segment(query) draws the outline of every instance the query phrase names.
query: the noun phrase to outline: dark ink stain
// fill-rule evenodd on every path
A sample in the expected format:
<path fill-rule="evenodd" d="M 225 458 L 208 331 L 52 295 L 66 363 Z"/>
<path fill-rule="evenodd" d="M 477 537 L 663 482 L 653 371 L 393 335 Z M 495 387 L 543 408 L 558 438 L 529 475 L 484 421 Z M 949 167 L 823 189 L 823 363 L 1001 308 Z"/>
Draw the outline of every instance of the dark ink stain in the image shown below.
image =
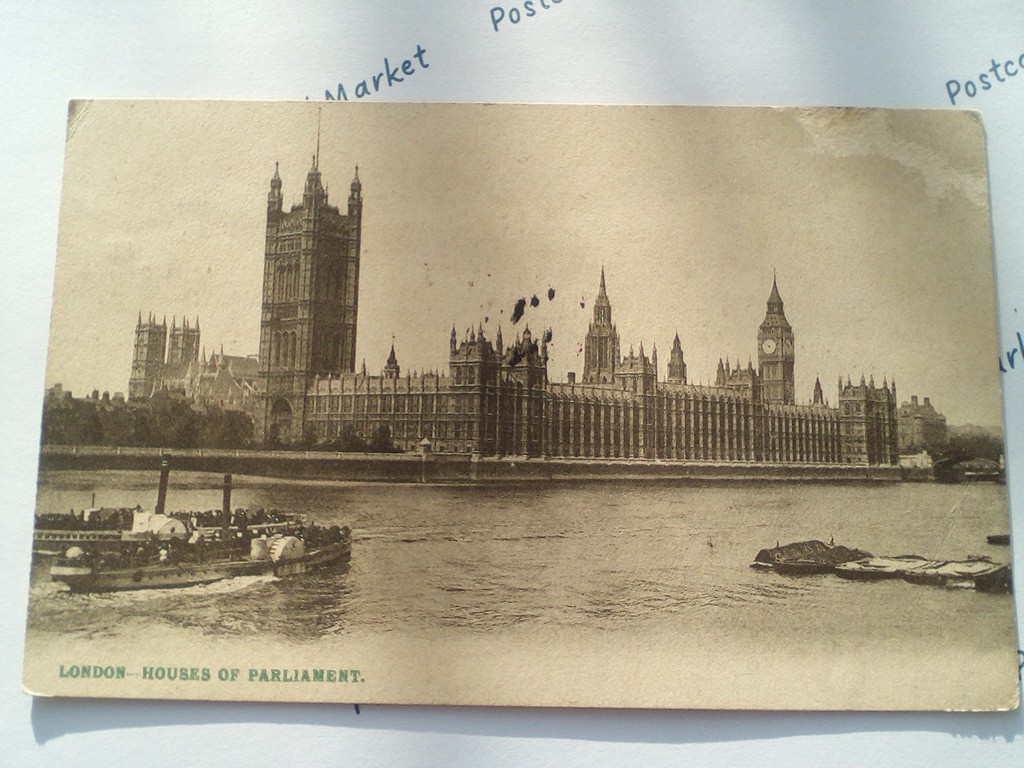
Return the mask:
<path fill-rule="evenodd" d="M 536 294 L 531 297 L 530 302 L 530 306 L 535 308 L 539 306 L 540 300 Z"/>
<path fill-rule="evenodd" d="M 516 301 L 513 313 L 511 317 L 511 321 L 514 325 L 521 319 L 525 311 L 526 303 L 526 298 L 521 298 Z"/>
<path fill-rule="evenodd" d="M 543 343 L 551 343 L 553 336 L 553 331 L 550 327 L 544 331 L 542 337 Z"/>
<path fill-rule="evenodd" d="M 489 321 L 489 316 L 485 316 L 484 319 L 484 323 L 488 323 Z"/>
<path fill-rule="evenodd" d="M 549 301 L 553 300 L 555 296 L 555 290 L 553 287 L 549 287 L 548 291 L 547 292 L 547 296 Z"/>

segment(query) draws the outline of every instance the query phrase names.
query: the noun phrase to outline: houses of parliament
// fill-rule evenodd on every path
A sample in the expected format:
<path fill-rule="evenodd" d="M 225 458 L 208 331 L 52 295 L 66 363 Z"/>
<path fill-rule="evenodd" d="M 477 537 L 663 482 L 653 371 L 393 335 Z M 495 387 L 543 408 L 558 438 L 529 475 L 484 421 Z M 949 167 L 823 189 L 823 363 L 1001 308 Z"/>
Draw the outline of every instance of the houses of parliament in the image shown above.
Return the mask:
<path fill-rule="evenodd" d="M 305 179 L 302 202 L 284 210 L 280 172 L 275 168 L 268 196 L 255 416 L 257 439 L 273 444 L 331 440 L 350 433 L 367 439 L 386 430 L 397 449 L 414 450 L 428 443 L 433 451 L 495 456 L 719 462 L 898 465 L 896 381 L 838 381 L 837 408 L 826 404 L 820 380 L 816 381 L 809 404 L 796 402 L 794 334 L 777 284 L 773 278 L 763 320 L 756 332 L 757 366 L 735 367 L 720 361 L 713 386 L 689 383 L 680 336 L 673 339 L 665 379 L 660 379 L 657 350 L 622 353 L 603 268 L 585 345 L 582 377 L 570 372 L 565 382 L 549 381 L 547 338 L 534 336 L 528 327 L 506 343 L 500 328 L 491 339 L 481 325 L 461 336 L 451 329 L 446 372 L 403 373 L 393 345 L 380 374 L 355 369 L 363 187 L 356 167 L 345 209 L 330 204 L 315 157 Z"/>

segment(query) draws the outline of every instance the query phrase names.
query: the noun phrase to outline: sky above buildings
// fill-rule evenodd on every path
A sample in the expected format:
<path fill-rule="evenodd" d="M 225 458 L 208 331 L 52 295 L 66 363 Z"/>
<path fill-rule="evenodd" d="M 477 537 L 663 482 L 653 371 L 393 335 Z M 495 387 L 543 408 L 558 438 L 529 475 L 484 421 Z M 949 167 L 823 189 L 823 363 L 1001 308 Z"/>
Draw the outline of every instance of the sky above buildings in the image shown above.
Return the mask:
<path fill-rule="evenodd" d="M 200 318 L 205 349 L 253 355 L 258 348 L 267 190 L 278 161 L 286 207 L 299 202 L 320 129 L 319 167 L 332 203 L 344 209 L 357 163 L 364 201 L 357 360 L 379 373 L 393 343 L 404 372 L 446 367 L 449 333 L 481 325 L 492 339 L 500 322 L 506 342 L 524 329 L 553 331 L 549 374 L 555 381 L 583 368 L 582 348 L 603 266 L 622 349 L 657 346 L 663 379 L 673 336 L 679 333 L 692 383 L 713 381 L 719 357 L 757 366 L 756 335 L 775 274 L 796 339 L 796 401 L 810 402 L 816 376 L 834 405 L 837 377 L 897 378 L 899 400 L 925 395 L 954 423 L 999 424 L 1000 411 L 990 229 L 982 127 L 973 113 L 937 111 L 311 103 L 80 102 L 70 112 L 47 381 L 76 391 L 126 391 L 137 315 Z M 513 326 L 510 317 L 519 298 L 528 300 L 524 318 Z"/>

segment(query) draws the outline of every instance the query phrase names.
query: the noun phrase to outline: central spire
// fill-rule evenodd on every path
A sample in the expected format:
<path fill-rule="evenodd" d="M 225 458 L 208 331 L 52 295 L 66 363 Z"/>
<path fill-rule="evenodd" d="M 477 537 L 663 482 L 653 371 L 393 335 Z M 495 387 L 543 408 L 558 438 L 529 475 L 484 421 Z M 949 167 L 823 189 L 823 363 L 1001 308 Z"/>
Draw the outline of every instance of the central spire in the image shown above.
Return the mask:
<path fill-rule="evenodd" d="M 594 307 L 594 322 L 601 324 L 610 324 L 611 320 L 611 312 L 610 301 L 607 293 L 604 269 L 602 265 L 601 272 L 599 290 Z"/>
<path fill-rule="evenodd" d="M 773 282 L 771 292 L 767 304 L 768 312 L 776 314 L 784 314 L 783 303 L 777 285 L 777 279 L 773 272 Z"/>
<path fill-rule="evenodd" d="M 602 265 L 600 276 L 599 291 L 593 308 L 593 320 L 590 325 L 584 347 L 584 383 L 611 384 L 619 357 L 619 339 L 615 327 L 612 323 L 612 315 L 610 301 L 607 294 L 604 269 Z"/>

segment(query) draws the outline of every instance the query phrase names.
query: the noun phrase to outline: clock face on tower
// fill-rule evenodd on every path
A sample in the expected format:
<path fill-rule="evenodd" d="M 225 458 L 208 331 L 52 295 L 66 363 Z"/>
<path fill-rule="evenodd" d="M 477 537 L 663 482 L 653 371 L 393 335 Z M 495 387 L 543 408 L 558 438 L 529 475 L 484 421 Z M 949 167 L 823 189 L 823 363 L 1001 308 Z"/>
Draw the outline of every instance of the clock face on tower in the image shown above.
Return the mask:
<path fill-rule="evenodd" d="M 763 341 L 762 348 L 766 354 L 770 354 L 774 353 L 777 347 L 776 341 L 770 338 Z"/>

